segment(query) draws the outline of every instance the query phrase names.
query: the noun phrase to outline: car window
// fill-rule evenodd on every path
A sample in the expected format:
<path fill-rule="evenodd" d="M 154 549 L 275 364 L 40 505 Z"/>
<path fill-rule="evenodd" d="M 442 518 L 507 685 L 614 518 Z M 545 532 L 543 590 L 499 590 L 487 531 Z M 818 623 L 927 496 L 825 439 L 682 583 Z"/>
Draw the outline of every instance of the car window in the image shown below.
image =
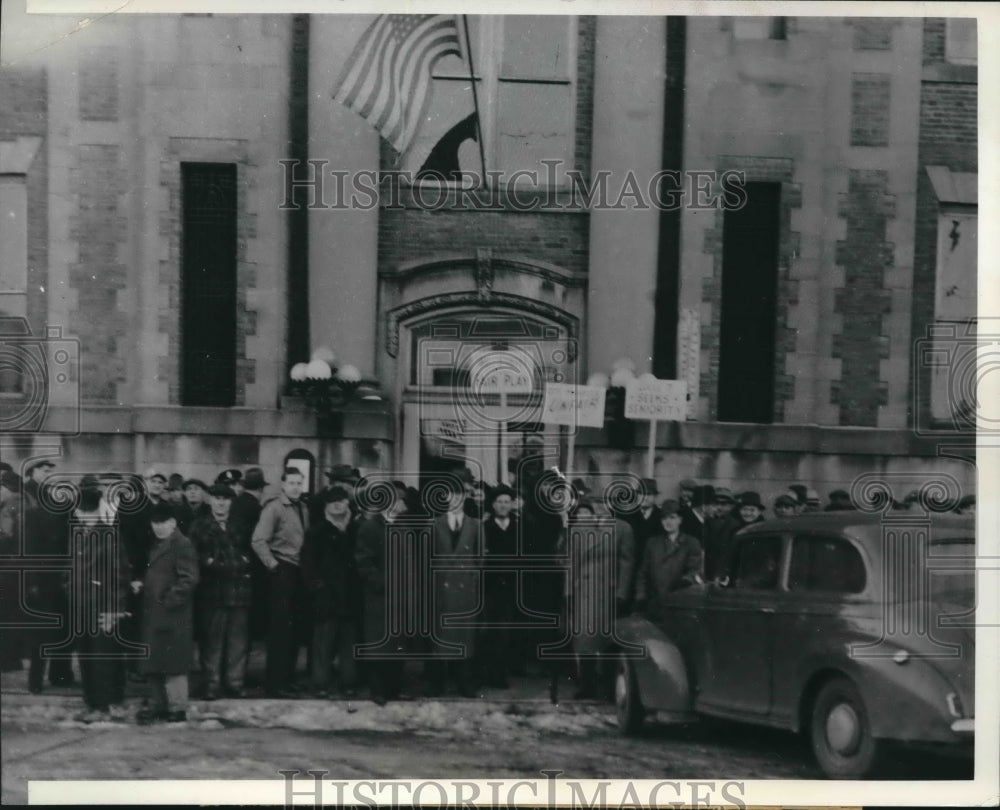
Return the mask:
<path fill-rule="evenodd" d="M 789 574 L 789 590 L 841 593 L 861 593 L 866 584 L 866 574 L 864 562 L 858 550 L 848 541 L 837 537 L 807 536 L 794 537 Z"/>
<path fill-rule="evenodd" d="M 734 568 L 735 575 L 731 586 L 740 589 L 776 589 L 778 584 L 782 542 L 780 536 L 752 536 L 741 540 L 737 549 Z"/>

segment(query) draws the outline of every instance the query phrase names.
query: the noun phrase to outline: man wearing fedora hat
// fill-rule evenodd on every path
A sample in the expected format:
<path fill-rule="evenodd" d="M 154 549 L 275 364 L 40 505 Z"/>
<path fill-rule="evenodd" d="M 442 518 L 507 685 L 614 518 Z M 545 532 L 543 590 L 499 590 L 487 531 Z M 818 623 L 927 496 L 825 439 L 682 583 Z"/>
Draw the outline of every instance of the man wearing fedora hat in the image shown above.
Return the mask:
<path fill-rule="evenodd" d="M 683 534 L 693 537 L 698 540 L 699 544 L 703 544 L 706 532 L 706 526 L 715 514 L 715 489 L 710 485 L 700 485 L 694 490 L 690 509 L 685 512 L 681 511 L 682 522 L 680 530 Z"/>
<path fill-rule="evenodd" d="M 660 506 L 661 530 L 647 540 L 646 549 L 638 570 L 635 597 L 637 607 L 651 616 L 654 620 L 662 616 L 663 599 L 670 593 L 680 588 L 701 582 L 703 559 L 702 549 L 698 539 L 681 531 L 681 506 L 678 500 L 668 499 Z"/>

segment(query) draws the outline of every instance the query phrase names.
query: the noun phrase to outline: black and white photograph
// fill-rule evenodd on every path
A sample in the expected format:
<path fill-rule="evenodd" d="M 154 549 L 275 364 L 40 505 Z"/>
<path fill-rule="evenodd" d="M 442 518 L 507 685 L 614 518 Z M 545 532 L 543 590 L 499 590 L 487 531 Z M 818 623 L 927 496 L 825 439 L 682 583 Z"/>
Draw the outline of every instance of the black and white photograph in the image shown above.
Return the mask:
<path fill-rule="evenodd" d="M 1000 315 L 993 233 L 978 234 L 979 209 L 996 222 L 998 119 L 984 102 L 997 88 L 995 4 L 512 2 L 490 5 L 292 2 L 276 11 L 247 2 L 14 0 L 0 12 L 0 803 L 196 803 L 597 807 L 1000 803 L 998 667 L 997 374 Z"/>

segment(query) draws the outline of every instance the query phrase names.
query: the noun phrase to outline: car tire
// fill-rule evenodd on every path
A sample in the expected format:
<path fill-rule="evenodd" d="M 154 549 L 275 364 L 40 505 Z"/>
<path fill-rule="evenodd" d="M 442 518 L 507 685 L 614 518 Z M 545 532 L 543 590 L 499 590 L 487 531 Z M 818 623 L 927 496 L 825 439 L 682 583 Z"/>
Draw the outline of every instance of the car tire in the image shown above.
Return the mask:
<path fill-rule="evenodd" d="M 645 712 L 640 701 L 636 676 L 632 663 L 624 658 L 620 658 L 615 681 L 615 702 L 618 725 L 621 733 L 627 736 L 636 735 L 642 727 L 645 716 Z"/>
<path fill-rule="evenodd" d="M 819 765 L 827 777 L 841 779 L 859 779 L 871 775 L 879 766 L 884 745 L 873 737 L 868 713 L 860 693 L 854 683 L 846 677 L 835 677 L 825 683 L 818 692 L 812 708 L 809 730 L 813 751 Z"/>

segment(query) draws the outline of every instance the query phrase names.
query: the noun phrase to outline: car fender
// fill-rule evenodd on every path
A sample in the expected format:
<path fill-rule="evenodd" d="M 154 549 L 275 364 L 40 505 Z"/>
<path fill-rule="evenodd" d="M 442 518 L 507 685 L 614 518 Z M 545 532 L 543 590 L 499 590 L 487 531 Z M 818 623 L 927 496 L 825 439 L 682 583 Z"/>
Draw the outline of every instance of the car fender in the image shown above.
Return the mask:
<path fill-rule="evenodd" d="M 634 668 L 641 703 L 646 710 L 687 715 L 692 709 L 691 693 L 685 660 L 679 649 L 658 626 L 643 616 L 631 616 L 618 622 L 615 627 L 618 640 L 629 646 L 622 647 L 621 653 Z M 635 650 L 638 646 L 642 651 Z"/>
<path fill-rule="evenodd" d="M 868 713 L 873 735 L 878 738 L 918 742 L 957 742 L 956 736 L 951 730 L 951 724 L 957 718 L 950 715 L 946 698 L 953 689 L 931 660 L 914 656 L 904 664 L 898 664 L 890 657 L 866 657 L 856 652 L 851 656 L 849 644 L 844 655 L 808 656 L 801 663 L 798 693 L 801 705 L 803 700 L 808 703 L 816 694 L 819 684 L 829 676 L 839 673 L 851 678 L 860 691 Z M 800 711 L 795 719 L 800 728 L 807 722 L 807 713 Z"/>

